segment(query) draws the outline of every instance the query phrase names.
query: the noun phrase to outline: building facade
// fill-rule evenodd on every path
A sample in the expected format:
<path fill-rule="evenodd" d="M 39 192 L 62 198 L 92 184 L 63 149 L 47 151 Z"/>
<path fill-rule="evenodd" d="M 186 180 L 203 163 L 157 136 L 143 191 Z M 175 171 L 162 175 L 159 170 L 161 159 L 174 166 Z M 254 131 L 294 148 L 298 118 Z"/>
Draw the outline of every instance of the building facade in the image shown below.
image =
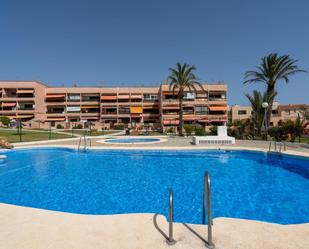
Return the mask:
<path fill-rule="evenodd" d="M 305 104 L 298 104 L 282 105 L 277 102 L 274 102 L 272 109 L 272 113 L 270 123 L 271 126 L 277 126 L 279 122 L 284 121 L 291 120 L 295 121 L 298 116 L 302 119 L 305 112 L 309 112 L 309 105 Z M 238 120 L 242 120 L 251 119 L 252 115 L 252 107 L 250 106 L 245 106 L 235 105 L 230 107 L 229 106 L 228 119 L 229 117 L 229 122 L 233 122 Z"/>
<path fill-rule="evenodd" d="M 179 122 L 179 102 L 176 95 L 169 90 L 169 86 L 163 84 L 158 87 L 122 87 L 118 88 L 106 87 L 50 87 L 40 82 L 32 81 L 0 81 L 0 115 L 9 117 L 12 121 L 20 119 L 27 128 L 45 128 L 61 126 L 67 130 L 81 124 L 83 128 L 88 128 L 90 125 L 97 129 L 113 129 L 115 126 L 120 125 L 137 129 L 157 129 L 164 130 L 172 128 L 177 129 Z M 214 125 L 224 125 L 227 121 L 227 93 L 228 89 L 226 84 L 217 83 L 219 84 L 203 84 L 203 89 L 198 88 L 196 94 L 186 90 L 183 102 L 184 124 L 198 123 L 206 127 Z"/>

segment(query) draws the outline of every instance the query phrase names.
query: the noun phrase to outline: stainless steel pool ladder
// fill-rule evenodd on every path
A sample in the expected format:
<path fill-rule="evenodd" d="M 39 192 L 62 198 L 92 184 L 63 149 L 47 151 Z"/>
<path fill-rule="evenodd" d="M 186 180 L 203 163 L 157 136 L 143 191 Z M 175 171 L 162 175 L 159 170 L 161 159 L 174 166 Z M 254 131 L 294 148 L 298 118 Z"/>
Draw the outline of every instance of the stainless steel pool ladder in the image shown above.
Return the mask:
<path fill-rule="evenodd" d="M 271 139 L 269 143 L 269 149 L 268 151 L 270 152 L 272 148 L 272 142 L 274 142 L 274 151 L 277 152 L 282 152 L 282 147 L 284 152 L 285 150 L 286 152 L 286 143 L 284 142 L 278 142 Z M 277 144 L 279 148 L 278 149 L 277 151 Z"/>
<path fill-rule="evenodd" d="M 78 151 L 80 151 L 82 143 L 83 141 L 83 151 L 86 151 L 87 150 L 88 140 L 89 142 L 89 147 L 91 147 L 91 140 L 90 138 L 86 138 L 86 135 L 84 135 L 80 137 L 78 145 Z"/>
<path fill-rule="evenodd" d="M 171 187 L 169 190 L 169 235 L 166 242 L 167 242 L 168 245 L 174 245 L 176 242 L 173 237 L 173 213 L 174 209 L 173 202 L 173 191 Z"/>
<path fill-rule="evenodd" d="M 206 171 L 204 175 L 204 179 L 203 198 L 203 216 L 202 220 L 203 224 L 205 224 L 206 218 L 206 209 L 207 207 L 208 229 L 208 239 L 206 245 L 209 248 L 215 248 L 215 244 L 213 243 L 212 236 L 212 226 L 213 224 L 211 210 L 211 184 L 210 177 L 208 171 Z"/>

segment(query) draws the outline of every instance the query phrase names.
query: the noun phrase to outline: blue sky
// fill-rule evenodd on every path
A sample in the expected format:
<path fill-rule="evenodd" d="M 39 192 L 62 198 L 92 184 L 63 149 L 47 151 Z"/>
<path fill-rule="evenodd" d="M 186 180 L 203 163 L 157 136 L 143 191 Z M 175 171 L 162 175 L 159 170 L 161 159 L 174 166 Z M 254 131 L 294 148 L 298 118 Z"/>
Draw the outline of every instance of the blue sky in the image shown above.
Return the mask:
<path fill-rule="evenodd" d="M 215 0 L 194 0 L 190 1 L 180 0 L 115 0 L 111 1 L 79 0 L 70 1 L 62 0 L 19 0 L 2 0 L 0 4 L 0 79 L 40 80 L 50 85 L 102 85 L 110 86 L 123 85 L 157 85 L 168 76 L 168 68 L 173 66 L 176 62 L 185 62 L 196 65 L 198 75 L 201 81 L 209 82 L 224 81 L 229 85 L 229 104 L 247 104 L 244 94 L 256 88 L 262 90 L 266 89 L 262 84 L 242 85 L 244 72 L 253 68 L 259 63 L 262 56 L 272 52 L 288 54 L 299 60 L 299 66 L 309 72 L 309 1 L 305 0 L 284 1 L 274 0 Z M 290 84 L 280 83 L 278 89 L 278 100 L 283 103 L 309 103 L 309 73 L 292 76 Z"/>

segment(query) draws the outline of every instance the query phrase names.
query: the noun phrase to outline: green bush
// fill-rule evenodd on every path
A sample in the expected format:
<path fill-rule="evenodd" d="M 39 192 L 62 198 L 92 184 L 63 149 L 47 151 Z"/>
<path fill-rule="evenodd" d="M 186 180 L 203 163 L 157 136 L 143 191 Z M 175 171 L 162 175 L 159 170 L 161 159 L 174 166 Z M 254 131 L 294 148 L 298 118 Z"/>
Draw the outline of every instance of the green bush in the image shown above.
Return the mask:
<path fill-rule="evenodd" d="M 59 129 L 64 129 L 64 126 L 60 124 L 57 124 L 56 128 Z"/>
<path fill-rule="evenodd" d="M 276 127 L 271 127 L 268 129 L 268 133 L 271 137 L 275 138 L 276 141 L 279 141 L 286 140 L 287 136 L 285 129 L 281 126 L 274 126 Z"/>
<path fill-rule="evenodd" d="M 8 126 L 10 124 L 11 120 L 6 116 L 1 116 L 0 119 L 1 123 L 5 126 Z"/>
<path fill-rule="evenodd" d="M 73 126 L 73 129 L 82 129 L 83 128 L 82 124 L 78 124 L 78 125 Z"/>
<path fill-rule="evenodd" d="M 195 128 L 195 135 L 200 136 L 205 136 L 206 134 L 205 129 L 203 127 L 199 126 L 198 126 L 196 127 Z"/>
<path fill-rule="evenodd" d="M 185 132 L 189 135 L 190 135 L 195 131 L 196 127 L 194 125 L 190 124 L 185 124 L 184 126 Z"/>
<path fill-rule="evenodd" d="M 117 124 L 119 125 L 115 125 L 114 128 L 116 130 L 124 130 L 125 128 L 126 127 L 122 124 Z"/>
<path fill-rule="evenodd" d="M 217 126 L 212 126 L 210 129 L 211 136 L 212 135 L 217 135 Z"/>

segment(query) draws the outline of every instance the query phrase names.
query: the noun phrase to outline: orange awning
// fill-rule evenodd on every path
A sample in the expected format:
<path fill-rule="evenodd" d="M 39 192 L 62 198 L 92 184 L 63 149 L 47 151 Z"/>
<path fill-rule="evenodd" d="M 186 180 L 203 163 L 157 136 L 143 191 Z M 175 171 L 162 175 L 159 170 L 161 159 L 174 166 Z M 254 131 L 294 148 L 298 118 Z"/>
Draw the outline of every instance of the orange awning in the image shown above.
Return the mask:
<path fill-rule="evenodd" d="M 163 91 L 163 95 L 177 95 L 177 91 L 173 92 L 174 91 Z"/>
<path fill-rule="evenodd" d="M 227 111 L 227 106 L 209 106 L 209 110 L 212 111 Z"/>
<path fill-rule="evenodd" d="M 65 121 L 65 118 L 63 117 L 48 117 L 46 121 Z"/>
<path fill-rule="evenodd" d="M 101 96 L 101 100 L 116 100 L 117 98 L 117 96 L 115 95 L 104 95 L 106 96 Z"/>
<path fill-rule="evenodd" d="M 143 109 L 158 109 L 158 105 L 154 105 L 156 106 L 143 106 Z"/>
<path fill-rule="evenodd" d="M 30 93 L 28 94 L 33 93 L 34 93 L 34 90 L 28 89 L 30 90 L 17 90 L 17 93 Z"/>
<path fill-rule="evenodd" d="M 2 107 L 15 107 L 16 105 L 16 103 L 4 102 L 2 103 Z"/>
<path fill-rule="evenodd" d="M 18 115 L 16 116 L 13 117 L 17 119 L 29 118 L 33 118 L 35 116 L 33 115 Z"/>
<path fill-rule="evenodd" d="M 88 109 L 86 108 L 93 109 L 100 108 L 100 106 L 96 105 L 92 105 L 94 106 L 81 106 L 82 109 Z"/>
<path fill-rule="evenodd" d="M 163 109 L 178 110 L 179 108 L 179 106 L 163 106 Z"/>
<path fill-rule="evenodd" d="M 82 117 L 82 119 L 87 120 L 97 120 L 100 118 L 98 117 Z"/>
<path fill-rule="evenodd" d="M 179 120 L 164 120 L 163 123 L 165 125 L 178 125 L 179 124 Z"/>
<path fill-rule="evenodd" d="M 131 94 L 131 98 L 140 99 L 142 99 L 142 94 Z"/>
<path fill-rule="evenodd" d="M 130 113 L 133 114 L 141 114 L 142 112 L 142 107 L 138 106 L 139 107 L 130 107 Z"/>
<path fill-rule="evenodd" d="M 129 99 L 129 95 L 118 95 L 118 99 Z"/>
<path fill-rule="evenodd" d="M 65 94 L 50 94 L 46 95 L 46 98 L 64 98 L 65 96 Z"/>

